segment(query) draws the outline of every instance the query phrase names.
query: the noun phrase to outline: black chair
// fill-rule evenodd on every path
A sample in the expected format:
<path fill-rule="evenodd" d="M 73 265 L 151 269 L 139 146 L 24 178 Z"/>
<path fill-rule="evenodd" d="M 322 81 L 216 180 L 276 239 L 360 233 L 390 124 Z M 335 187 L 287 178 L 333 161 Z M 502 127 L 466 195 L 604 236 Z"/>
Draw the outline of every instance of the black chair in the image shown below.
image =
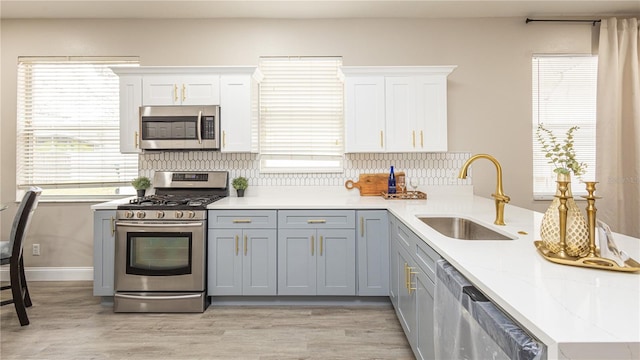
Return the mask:
<path fill-rule="evenodd" d="M 31 188 L 24 196 L 14 219 L 11 231 L 11 236 L 9 240 L 0 242 L 0 265 L 9 265 L 10 279 L 10 284 L 0 288 L 0 290 L 12 289 L 12 299 L 1 301 L 0 306 L 14 304 L 21 325 L 24 326 L 29 324 L 26 308 L 32 305 L 27 286 L 24 269 L 23 258 L 23 243 L 33 214 L 38 204 L 39 197 L 41 193 L 41 189 L 37 188 Z"/>

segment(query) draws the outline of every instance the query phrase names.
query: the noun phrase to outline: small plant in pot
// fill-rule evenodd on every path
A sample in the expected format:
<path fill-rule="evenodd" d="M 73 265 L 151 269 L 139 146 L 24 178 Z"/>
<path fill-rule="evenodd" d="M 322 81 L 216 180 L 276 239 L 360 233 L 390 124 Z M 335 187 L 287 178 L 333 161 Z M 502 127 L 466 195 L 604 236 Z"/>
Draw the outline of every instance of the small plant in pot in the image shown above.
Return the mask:
<path fill-rule="evenodd" d="M 240 176 L 233 179 L 232 184 L 233 188 L 236 189 L 238 198 L 239 197 L 243 197 L 245 189 L 248 187 L 248 180 L 244 177 Z"/>
<path fill-rule="evenodd" d="M 136 189 L 138 198 L 139 197 L 143 197 L 145 195 L 146 189 L 147 189 L 151 186 L 151 182 L 149 178 L 144 176 L 143 176 L 135 178 L 131 181 L 131 185 Z"/>

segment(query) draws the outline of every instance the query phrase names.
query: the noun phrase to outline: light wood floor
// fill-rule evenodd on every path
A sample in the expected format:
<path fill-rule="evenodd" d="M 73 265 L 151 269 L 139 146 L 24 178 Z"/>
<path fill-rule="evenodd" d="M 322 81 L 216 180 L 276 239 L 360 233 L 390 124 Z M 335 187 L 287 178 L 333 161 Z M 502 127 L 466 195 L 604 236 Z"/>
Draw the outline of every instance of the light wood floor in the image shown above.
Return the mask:
<path fill-rule="evenodd" d="M 114 314 L 112 308 L 101 305 L 98 298 L 92 296 L 91 282 L 30 282 L 30 289 L 34 306 L 27 310 L 31 324 L 24 327 L 20 326 L 12 304 L 0 308 L 0 360 L 15 359 L 156 359 L 261 359 L 415 359 L 391 306 L 351 307 L 242 307 L 238 306 L 210 307 L 202 314 Z M 10 295 L 10 291 L 3 291 L 3 299 Z"/>

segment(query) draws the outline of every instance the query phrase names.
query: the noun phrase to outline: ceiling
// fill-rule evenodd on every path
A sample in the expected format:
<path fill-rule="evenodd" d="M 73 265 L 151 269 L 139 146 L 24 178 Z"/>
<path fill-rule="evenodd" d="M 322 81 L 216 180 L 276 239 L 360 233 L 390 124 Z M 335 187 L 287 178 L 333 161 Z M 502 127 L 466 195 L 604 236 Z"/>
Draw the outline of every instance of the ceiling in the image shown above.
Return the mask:
<path fill-rule="evenodd" d="M 73 0 L 69 1 L 51 0 L 0 0 L 0 18 L 5 19 L 28 18 L 290 18 L 300 19 L 323 18 L 433 18 L 478 17 L 552 17 L 557 18 L 578 17 L 640 15 L 640 0 L 600 0 L 596 1 L 582 0 L 500 0 L 494 1 L 472 0 L 352 0 L 345 1 L 335 0 L 288 0 L 282 1 L 260 0 L 194 0 L 169 1 L 147 0 Z"/>

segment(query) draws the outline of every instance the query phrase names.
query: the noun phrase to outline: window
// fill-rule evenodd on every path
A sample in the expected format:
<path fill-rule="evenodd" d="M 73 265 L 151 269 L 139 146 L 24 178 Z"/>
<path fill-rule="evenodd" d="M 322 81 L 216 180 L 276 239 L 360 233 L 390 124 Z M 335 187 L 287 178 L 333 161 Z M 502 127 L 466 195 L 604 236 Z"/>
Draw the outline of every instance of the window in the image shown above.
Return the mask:
<path fill-rule="evenodd" d="M 265 57 L 260 59 L 260 68 L 263 78 L 260 84 L 260 148 L 262 172 L 343 172 L 342 164 L 344 143 L 343 106 L 343 84 L 339 75 L 342 62 L 341 58 L 331 57 Z"/>
<path fill-rule="evenodd" d="M 533 185 L 534 199 L 539 200 L 551 199 L 556 190 L 556 175 L 552 164 L 548 164 L 536 135 L 538 124 L 542 123 L 556 135 L 560 140 L 564 139 L 564 135 L 571 126 L 578 125 L 579 129 L 574 135 L 574 146 L 577 160 L 587 164 L 587 173 L 581 177 L 585 179 L 595 179 L 595 139 L 596 97 L 597 75 L 597 56 L 534 56 L 532 60 L 533 88 L 532 94 L 533 114 L 532 128 L 533 142 Z M 575 176 L 572 176 L 572 194 L 586 194 L 584 187 Z"/>
<path fill-rule="evenodd" d="M 17 168 L 16 179 L 18 187 L 17 198 L 25 188 L 36 185 L 44 188 L 43 197 L 72 200 L 109 198 L 129 191 L 134 194 L 129 182 L 138 174 L 138 158 L 137 154 L 121 154 L 119 150 L 119 80 L 109 67 L 116 66 L 136 66 L 139 60 L 130 58 L 114 59 L 60 57 L 18 58 L 17 125 Z"/>

